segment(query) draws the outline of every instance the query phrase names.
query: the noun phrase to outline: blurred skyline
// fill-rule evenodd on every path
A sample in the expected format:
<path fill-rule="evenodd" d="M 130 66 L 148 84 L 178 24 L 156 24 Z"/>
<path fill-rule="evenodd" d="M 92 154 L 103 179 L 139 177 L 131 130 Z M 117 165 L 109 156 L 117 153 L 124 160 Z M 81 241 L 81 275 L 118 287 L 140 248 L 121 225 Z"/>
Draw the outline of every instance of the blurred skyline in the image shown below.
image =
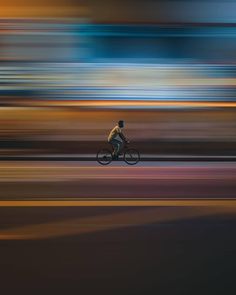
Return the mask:
<path fill-rule="evenodd" d="M 236 134 L 235 108 L 236 104 L 235 88 L 236 84 L 236 19 L 234 13 L 236 5 L 233 1 L 105 1 L 10 1 L 2 3 L 0 13 L 0 84 L 1 122 L 0 133 L 2 144 L 0 152 L 3 155 L 22 153 L 52 153 L 58 151 L 57 141 L 61 142 L 63 153 L 70 153 L 76 145 L 77 153 L 96 152 L 97 147 L 106 141 L 109 130 L 120 119 L 125 119 L 128 136 L 137 143 L 144 153 L 165 153 L 168 149 L 174 154 L 180 152 L 179 144 L 191 144 L 191 148 L 187 149 L 190 154 L 235 154 Z M 182 154 L 186 152 L 183 146 Z"/>
<path fill-rule="evenodd" d="M 231 0 L 219 1 L 221 0 L 190 0 L 181 1 L 177 0 L 161 0 L 157 1 L 151 0 L 88 0 L 89 1 L 81 0 L 52 0 L 48 1 L 42 0 L 34 0 L 36 1 L 25 0 L 21 1 L 17 0 L 11 0 L 9 1 L 2 1 L 0 13 L 0 17 L 8 17 L 12 18 L 19 17 L 25 17 L 29 18 L 34 17 L 66 17 L 70 18 L 87 17 L 93 22 L 104 23 L 192 23 L 235 23 L 236 17 L 234 12 L 236 7 L 235 1 Z"/>

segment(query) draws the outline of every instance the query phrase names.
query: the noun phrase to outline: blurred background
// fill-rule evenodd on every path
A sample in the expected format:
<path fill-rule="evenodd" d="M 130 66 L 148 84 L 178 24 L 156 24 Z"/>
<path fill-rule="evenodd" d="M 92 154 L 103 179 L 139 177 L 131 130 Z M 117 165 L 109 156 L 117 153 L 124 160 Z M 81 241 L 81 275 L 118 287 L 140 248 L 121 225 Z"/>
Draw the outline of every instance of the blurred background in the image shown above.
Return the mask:
<path fill-rule="evenodd" d="M 100 147 L 106 145 L 108 133 L 118 120 L 122 119 L 126 121 L 126 135 L 142 154 L 163 155 L 236 155 L 236 53 L 236 4 L 234 0 L 222 1 L 170 0 L 166 1 L 116 0 L 69 0 L 45 0 L 26 1 L 10 0 L 1 4 L 0 17 L 0 157 L 36 155 L 94 155 Z"/>

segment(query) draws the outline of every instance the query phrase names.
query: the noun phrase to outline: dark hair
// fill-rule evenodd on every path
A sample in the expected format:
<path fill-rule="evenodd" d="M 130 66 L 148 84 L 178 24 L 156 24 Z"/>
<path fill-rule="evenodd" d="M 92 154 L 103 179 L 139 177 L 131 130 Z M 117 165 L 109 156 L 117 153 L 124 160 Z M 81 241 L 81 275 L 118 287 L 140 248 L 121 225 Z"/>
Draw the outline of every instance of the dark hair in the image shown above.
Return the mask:
<path fill-rule="evenodd" d="M 124 126 L 124 122 L 125 121 L 122 120 L 118 121 L 118 123 L 119 127 L 123 127 Z"/>

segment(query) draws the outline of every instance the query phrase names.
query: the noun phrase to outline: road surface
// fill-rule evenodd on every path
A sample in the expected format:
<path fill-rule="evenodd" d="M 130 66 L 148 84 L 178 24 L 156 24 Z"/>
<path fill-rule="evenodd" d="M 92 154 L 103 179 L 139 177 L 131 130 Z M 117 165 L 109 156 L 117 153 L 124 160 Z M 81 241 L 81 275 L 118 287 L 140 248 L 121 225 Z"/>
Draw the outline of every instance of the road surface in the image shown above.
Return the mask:
<path fill-rule="evenodd" d="M 124 200 L 131 199 L 136 200 L 159 199 L 222 199 L 235 198 L 236 184 L 236 163 L 222 162 L 142 162 L 135 166 L 129 166 L 122 162 L 117 162 L 104 167 L 94 162 L 78 162 L 56 161 L 52 162 L 44 161 L 31 161 L 17 162 L 0 161 L 0 183 L 1 187 L 0 196 L 0 200 L 54 200 L 58 199 L 62 200 L 79 199 L 113 199 Z"/>
<path fill-rule="evenodd" d="M 0 169 L 0 256 L 1 266 L 0 270 L 1 290 L 2 294 L 136 294 L 235 294 L 236 238 L 235 234 L 236 220 L 236 204 L 235 191 L 236 165 L 232 163 L 172 163 L 168 162 L 156 163 L 143 163 L 134 167 L 129 167 L 122 163 L 114 163 L 108 167 L 100 167 L 96 163 L 64 162 L 0 162 Z"/>

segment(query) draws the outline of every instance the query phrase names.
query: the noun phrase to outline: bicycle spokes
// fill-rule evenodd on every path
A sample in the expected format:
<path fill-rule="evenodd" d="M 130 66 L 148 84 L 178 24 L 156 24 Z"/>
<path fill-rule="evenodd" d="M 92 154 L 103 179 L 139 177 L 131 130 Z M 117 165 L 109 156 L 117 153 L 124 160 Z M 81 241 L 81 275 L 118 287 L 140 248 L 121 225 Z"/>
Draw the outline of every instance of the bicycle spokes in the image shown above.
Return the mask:
<path fill-rule="evenodd" d="M 104 165 L 108 165 L 112 160 L 112 155 L 110 151 L 105 149 L 101 150 L 97 153 L 97 160 L 100 164 Z"/>

